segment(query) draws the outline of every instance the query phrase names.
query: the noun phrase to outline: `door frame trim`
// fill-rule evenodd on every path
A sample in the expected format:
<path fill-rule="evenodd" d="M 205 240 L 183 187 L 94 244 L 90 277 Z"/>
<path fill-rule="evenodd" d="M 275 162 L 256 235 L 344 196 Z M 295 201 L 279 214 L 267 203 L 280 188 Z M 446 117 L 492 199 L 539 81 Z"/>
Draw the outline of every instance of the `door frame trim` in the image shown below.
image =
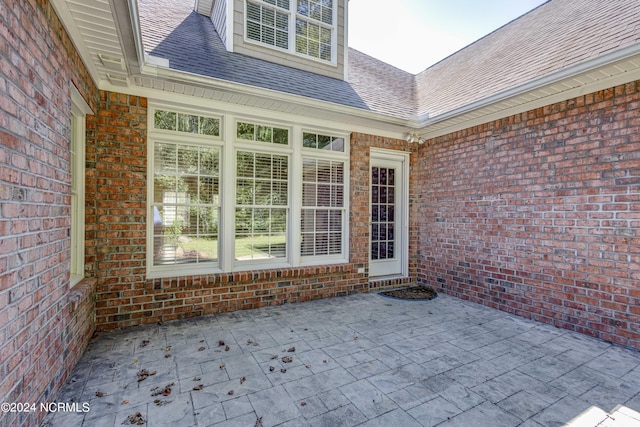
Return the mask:
<path fill-rule="evenodd" d="M 409 183 L 410 153 L 403 151 L 385 149 L 372 147 L 370 150 L 369 173 L 369 224 L 371 224 L 371 208 L 372 204 L 371 195 L 371 181 L 372 159 L 398 161 L 402 166 L 402 184 L 398 204 L 401 208 L 401 212 L 399 228 L 400 232 L 399 250 L 401 269 L 400 274 L 371 276 L 369 268 L 369 278 L 377 280 L 389 277 L 408 277 L 409 271 Z M 369 225 L 369 251 L 368 262 L 372 263 L 370 250 L 371 242 L 371 226 Z"/>

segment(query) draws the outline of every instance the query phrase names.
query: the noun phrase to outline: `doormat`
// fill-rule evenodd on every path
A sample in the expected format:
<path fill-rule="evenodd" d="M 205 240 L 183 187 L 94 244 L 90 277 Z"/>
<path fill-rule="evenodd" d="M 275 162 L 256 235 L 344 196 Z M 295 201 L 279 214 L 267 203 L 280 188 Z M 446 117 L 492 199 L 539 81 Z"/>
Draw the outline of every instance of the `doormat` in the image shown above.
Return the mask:
<path fill-rule="evenodd" d="M 433 299 L 437 297 L 437 292 L 430 287 L 420 286 L 413 286 L 409 287 L 386 291 L 378 293 L 383 296 L 396 299 L 409 300 L 429 300 Z"/>

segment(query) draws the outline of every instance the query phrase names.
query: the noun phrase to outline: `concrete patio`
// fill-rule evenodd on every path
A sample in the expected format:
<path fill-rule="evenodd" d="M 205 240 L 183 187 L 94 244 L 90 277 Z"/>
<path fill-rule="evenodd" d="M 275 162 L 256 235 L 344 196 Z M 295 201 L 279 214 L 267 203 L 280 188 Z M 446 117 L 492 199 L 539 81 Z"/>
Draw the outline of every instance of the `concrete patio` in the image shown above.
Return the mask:
<path fill-rule="evenodd" d="M 400 301 L 373 294 L 360 295 L 232 313 L 98 334 L 56 400 L 91 404 L 87 413 L 55 413 L 45 417 L 45 426 L 116 426 L 139 423 L 150 426 L 399 426 L 618 426 L 640 426 L 640 354 L 574 333 L 524 319 L 444 295 L 430 301 Z"/>

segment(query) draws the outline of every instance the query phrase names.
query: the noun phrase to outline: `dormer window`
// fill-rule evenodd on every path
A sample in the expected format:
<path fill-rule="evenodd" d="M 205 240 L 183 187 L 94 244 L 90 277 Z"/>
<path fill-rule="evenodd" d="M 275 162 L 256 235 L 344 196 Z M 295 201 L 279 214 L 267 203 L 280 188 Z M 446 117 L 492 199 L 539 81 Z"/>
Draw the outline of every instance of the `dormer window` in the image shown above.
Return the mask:
<path fill-rule="evenodd" d="M 335 42 L 336 22 L 334 0 L 246 0 L 246 39 L 298 54 L 328 62 L 335 62 Z"/>

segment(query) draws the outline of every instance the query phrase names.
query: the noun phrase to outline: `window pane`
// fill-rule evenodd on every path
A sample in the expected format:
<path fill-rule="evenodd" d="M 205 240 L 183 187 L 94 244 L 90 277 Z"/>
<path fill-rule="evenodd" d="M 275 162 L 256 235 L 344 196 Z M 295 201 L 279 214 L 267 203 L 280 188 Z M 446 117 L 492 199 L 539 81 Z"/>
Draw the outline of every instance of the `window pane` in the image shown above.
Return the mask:
<path fill-rule="evenodd" d="M 303 158 L 303 176 L 302 201 L 303 205 L 301 225 L 303 234 L 303 240 L 301 244 L 301 256 L 317 256 L 338 255 L 343 253 L 342 245 L 343 211 L 335 208 L 343 206 L 344 178 L 344 162 Z M 304 137 L 310 141 L 313 134 L 305 134 Z"/>
<path fill-rule="evenodd" d="M 286 257 L 286 245 L 288 205 L 288 160 L 286 156 L 263 153 L 256 153 L 241 151 L 237 152 L 236 200 L 236 227 L 235 260 L 267 259 L 282 258 Z M 259 131 L 264 135 L 266 130 L 271 131 L 272 127 L 261 127 Z"/>
<path fill-rule="evenodd" d="M 153 265 L 191 264 L 218 261 L 219 191 L 219 149 L 179 144 L 158 143 L 154 147 L 153 216 Z M 183 115 L 182 120 L 189 125 L 198 123 L 198 116 Z"/>

